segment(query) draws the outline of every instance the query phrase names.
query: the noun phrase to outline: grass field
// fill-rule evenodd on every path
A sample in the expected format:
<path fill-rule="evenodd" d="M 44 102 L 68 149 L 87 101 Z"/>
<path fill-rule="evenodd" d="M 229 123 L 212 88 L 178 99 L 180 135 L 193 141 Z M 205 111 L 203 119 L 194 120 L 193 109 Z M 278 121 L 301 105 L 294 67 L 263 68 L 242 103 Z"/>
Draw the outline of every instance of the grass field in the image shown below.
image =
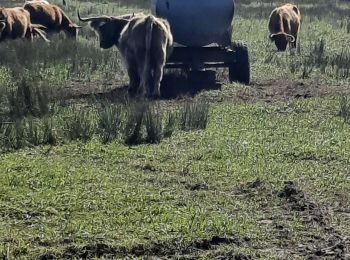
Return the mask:
<path fill-rule="evenodd" d="M 227 82 L 227 71 L 217 70 L 218 90 L 205 85 L 194 95 L 183 93 L 174 98 L 143 103 L 127 98 L 124 87 L 128 80 L 116 49 L 100 50 L 95 35 L 87 26 L 83 28 L 77 41 L 69 41 L 62 35 L 51 36 L 51 43 L 18 41 L 0 43 L 0 170 L 0 259 L 150 258 L 175 259 L 350 259 L 350 140 L 350 38 L 349 1 L 298 1 L 303 18 L 300 49 L 278 54 L 267 36 L 267 17 L 277 3 L 245 1 L 237 2 L 233 39 L 246 41 L 249 49 L 253 83 L 248 86 Z M 118 14 L 142 10 L 146 6 L 136 2 L 125 4 L 107 2 L 67 1 L 66 11 L 76 21 L 76 8 L 80 8 L 82 15 Z"/>

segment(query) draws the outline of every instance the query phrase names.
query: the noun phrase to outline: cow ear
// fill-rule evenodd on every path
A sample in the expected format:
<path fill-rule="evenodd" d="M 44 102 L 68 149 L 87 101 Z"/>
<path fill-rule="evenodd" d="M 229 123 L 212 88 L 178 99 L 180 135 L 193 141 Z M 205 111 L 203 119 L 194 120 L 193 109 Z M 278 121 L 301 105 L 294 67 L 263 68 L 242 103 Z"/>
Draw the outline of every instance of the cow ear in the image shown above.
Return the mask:
<path fill-rule="evenodd" d="M 104 20 L 97 20 L 93 21 L 90 21 L 89 24 L 94 30 L 99 30 L 99 28 L 105 24 L 106 24 L 106 21 Z"/>
<path fill-rule="evenodd" d="M 274 39 L 276 35 L 277 34 L 270 34 L 269 37 L 270 40 L 274 40 Z"/>
<path fill-rule="evenodd" d="M 100 21 L 97 26 L 100 27 L 101 27 L 106 24 L 106 21 Z"/>

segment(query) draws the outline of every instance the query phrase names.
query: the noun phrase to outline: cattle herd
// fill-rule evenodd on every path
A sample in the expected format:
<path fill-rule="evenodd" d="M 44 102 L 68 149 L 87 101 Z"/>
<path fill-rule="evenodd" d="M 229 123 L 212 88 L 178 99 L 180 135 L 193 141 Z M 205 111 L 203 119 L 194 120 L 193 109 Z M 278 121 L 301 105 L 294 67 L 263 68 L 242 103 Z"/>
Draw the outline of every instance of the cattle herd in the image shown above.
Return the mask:
<path fill-rule="evenodd" d="M 115 45 L 119 50 L 126 67 L 129 78 L 129 93 L 154 97 L 160 97 L 160 85 L 163 75 L 163 69 L 167 59 L 171 54 L 173 47 L 173 38 L 169 23 L 164 19 L 141 13 L 126 14 L 119 16 L 103 16 L 82 18 L 78 9 L 78 19 L 83 22 L 89 22 L 91 28 L 98 34 L 101 48 L 106 49 Z M 48 42 L 47 33 L 63 31 L 69 37 L 76 38 L 80 26 L 76 25 L 64 12 L 59 6 L 49 3 L 45 0 L 26 1 L 23 7 L 0 8 L 0 41 L 7 39 L 25 38 L 31 40 L 37 36 Z M 270 33 L 269 37 L 275 44 L 279 51 L 285 51 L 289 43 L 290 48 L 295 48 L 297 45 L 301 19 L 300 12 L 296 5 L 286 4 L 274 9 L 270 16 L 268 26 Z"/>

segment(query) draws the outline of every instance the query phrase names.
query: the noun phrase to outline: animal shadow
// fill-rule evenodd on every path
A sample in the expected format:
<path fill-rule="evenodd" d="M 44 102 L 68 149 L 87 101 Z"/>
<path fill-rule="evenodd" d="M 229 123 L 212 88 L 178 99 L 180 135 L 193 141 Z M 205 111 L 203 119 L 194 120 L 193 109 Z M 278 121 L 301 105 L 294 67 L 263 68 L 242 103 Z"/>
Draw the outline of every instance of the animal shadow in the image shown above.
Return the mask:
<path fill-rule="evenodd" d="M 221 89 L 221 85 L 216 79 L 216 71 L 210 70 L 204 71 L 192 71 L 188 72 L 178 71 L 167 71 L 164 75 L 161 84 L 161 97 L 164 99 L 170 99 L 175 98 L 181 96 L 188 95 L 193 96 L 203 90 L 216 90 Z"/>

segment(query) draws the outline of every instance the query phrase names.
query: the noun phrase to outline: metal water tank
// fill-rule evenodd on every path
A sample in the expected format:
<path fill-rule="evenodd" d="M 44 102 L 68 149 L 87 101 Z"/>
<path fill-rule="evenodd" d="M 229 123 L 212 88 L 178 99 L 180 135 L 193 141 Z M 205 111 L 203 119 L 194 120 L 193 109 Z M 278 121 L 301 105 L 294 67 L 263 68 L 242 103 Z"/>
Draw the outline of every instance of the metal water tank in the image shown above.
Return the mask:
<path fill-rule="evenodd" d="M 152 0 L 152 13 L 157 16 L 165 18 L 169 21 L 175 42 L 187 46 L 205 46 L 214 43 L 224 46 L 230 45 L 232 33 L 232 24 L 234 13 L 234 0 Z"/>

